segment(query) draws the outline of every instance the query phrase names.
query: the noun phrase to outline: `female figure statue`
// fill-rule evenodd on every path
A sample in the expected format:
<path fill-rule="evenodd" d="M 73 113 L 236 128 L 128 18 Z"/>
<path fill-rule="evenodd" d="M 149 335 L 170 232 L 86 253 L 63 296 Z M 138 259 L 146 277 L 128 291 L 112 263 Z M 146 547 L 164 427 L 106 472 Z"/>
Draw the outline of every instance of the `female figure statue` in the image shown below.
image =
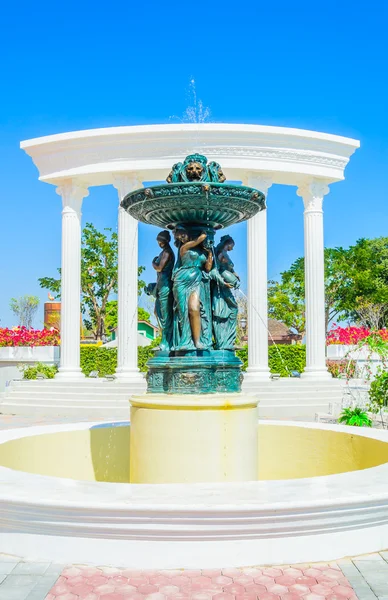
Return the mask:
<path fill-rule="evenodd" d="M 155 314 L 162 332 L 162 337 L 159 349 L 165 351 L 171 349 L 172 343 L 173 319 L 172 273 L 174 265 L 175 259 L 174 253 L 170 245 L 171 236 L 169 231 L 165 230 L 157 234 L 157 242 L 162 250 L 159 256 L 155 257 L 152 263 L 153 267 L 157 273 L 157 281 L 152 293 L 155 295 Z"/>
<path fill-rule="evenodd" d="M 212 270 L 213 260 L 211 249 L 207 249 L 203 244 L 207 237 L 206 233 L 202 233 L 196 239 L 190 240 L 189 235 L 184 227 L 178 226 L 174 232 L 179 252 L 177 263 L 173 273 L 174 319 L 173 350 L 177 351 L 186 350 L 202 350 L 212 348 L 212 330 L 211 319 L 210 282 L 208 274 Z"/>
<path fill-rule="evenodd" d="M 217 278 L 212 283 L 212 301 L 213 323 L 213 329 L 215 341 L 215 349 L 234 350 L 237 333 L 237 323 L 238 307 L 237 302 L 232 292 L 231 288 L 238 288 L 240 279 L 234 270 L 234 265 L 228 253 L 233 250 L 235 243 L 231 236 L 227 235 L 221 237 L 220 243 L 216 247 L 215 252 L 219 274 L 225 284 L 221 286 Z"/>

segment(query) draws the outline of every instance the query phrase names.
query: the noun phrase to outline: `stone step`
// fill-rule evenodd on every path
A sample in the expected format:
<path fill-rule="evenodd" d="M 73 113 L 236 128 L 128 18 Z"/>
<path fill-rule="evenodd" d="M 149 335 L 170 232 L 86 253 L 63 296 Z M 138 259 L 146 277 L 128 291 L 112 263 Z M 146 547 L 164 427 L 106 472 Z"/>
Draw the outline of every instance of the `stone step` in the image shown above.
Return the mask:
<path fill-rule="evenodd" d="M 286 378 L 265 382 L 257 382 L 243 381 L 243 386 L 249 388 L 269 389 L 274 388 L 281 388 L 285 387 L 290 388 L 319 389 L 323 388 L 332 389 L 345 387 L 347 385 L 340 380 L 336 379 L 325 381 L 314 381 L 298 379 L 291 379 Z"/>
<path fill-rule="evenodd" d="M 18 396 L 33 397 L 43 396 L 52 397 L 62 397 L 79 396 L 85 397 L 89 396 L 93 397 L 106 396 L 119 397 L 123 396 L 127 397 L 133 394 L 146 392 L 144 387 L 135 388 L 135 386 L 102 388 L 96 387 L 57 386 L 48 388 L 44 386 L 36 387 L 13 386 L 5 393 L 5 397 L 20 397 Z M 313 391 L 302 389 L 275 388 L 277 389 L 267 389 L 248 393 L 259 398 L 268 398 L 272 400 L 284 398 L 296 399 L 300 397 L 307 398 L 312 397 L 310 396 L 331 399 L 336 400 L 343 397 L 344 391 L 342 388 L 332 390 L 322 389 Z"/>
<path fill-rule="evenodd" d="M 325 413 L 317 412 L 315 415 L 315 421 L 319 423 L 326 423 L 330 424 L 337 423 L 338 421 L 338 417 L 330 413 Z"/>
<path fill-rule="evenodd" d="M 49 389 L 72 388 L 76 389 L 87 388 L 87 389 L 94 388 L 98 389 L 125 388 L 131 387 L 133 385 L 138 387 L 147 385 L 145 379 L 138 382 L 126 382 L 114 380 L 113 381 L 93 379 L 82 380 L 78 382 L 72 381 L 67 382 L 53 379 L 51 380 L 13 380 L 7 389 L 12 388 L 35 388 Z"/>
<path fill-rule="evenodd" d="M 283 404 L 278 403 L 270 404 L 264 402 L 259 404 L 259 418 L 288 419 L 299 418 L 303 417 L 313 422 L 316 412 L 328 412 L 328 403 L 317 401 L 311 403 L 305 403 Z"/>
<path fill-rule="evenodd" d="M 109 414 L 115 416 L 114 412 L 110 414 L 109 410 L 117 409 L 129 411 L 130 405 L 130 396 L 121 397 L 113 396 L 106 397 L 102 396 L 71 396 L 54 398 L 50 396 L 16 396 L 12 395 L 0 402 L 0 413 L 7 414 L 24 414 L 32 414 L 39 406 L 42 414 L 58 414 L 59 407 L 63 407 L 66 416 L 66 407 L 71 408 L 76 407 L 80 410 L 93 416 L 95 407 L 102 410 L 107 409 Z M 288 416 L 309 416 L 312 421 L 317 412 L 327 413 L 332 399 L 326 398 L 296 398 L 283 398 L 274 400 L 267 398 L 262 398 L 259 402 L 259 413 L 265 417 L 282 418 Z"/>
<path fill-rule="evenodd" d="M 286 389 L 261 390 L 253 392 L 245 392 L 251 395 L 253 395 L 258 397 L 263 396 L 270 398 L 275 398 L 284 396 L 291 397 L 296 397 L 323 396 L 328 398 L 337 397 L 343 397 L 343 391 L 341 388 L 332 390 L 321 389 L 315 390 L 309 390 L 301 389 L 297 390 L 284 388 Z"/>
<path fill-rule="evenodd" d="M 37 414 L 44 415 L 75 417 L 113 419 L 129 418 L 129 400 L 131 395 L 145 392 L 146 386 L 145 380 L 138 382 L 108 381 L 101 379 L 86 379 L 78 381 L 66 382 L 58 380 L 16 380 L 9 386 L 0 402 L 0 412 L 4 414 L 31 415 Z M 300 418 L 313 421 L 316 413 L 330 413 L 330 405 L 341 402 L 344 390 L 343 382 L 339 380 L 314 381 L 288 378 L 284 378 L 274 381 L 261 382 L 245 392 L 259 397 L 259 413 L 264 418 Z"/>
<path fill-rule="evenodd" d="M 320 380 L 318 381 L 295 378 L 288 378 L 284 377 L 277 380 L 269 380 L 257 382 L 244 381 L 243 384 L 258 388 L 279 387 L 304 387 L 313 389 L 325 387 L 342 387 L 346 384 L 343 380 L 336 379 Z M 38 386 L 43 385 L 47 386 L 68 385 L 84 386 L 97 385 L 97 386 L 106 385 L 126 386 L 130 384 L 125 381 L 116 379 L 112 381 L 102 378 L 86 378 L 75 381 L 69 381 L 59 380 L 55 379 L 35 380 L 16 379 L 11 382 L 11 386 Z M 141 374 L 142 379 L 145 381 L 145 375 Z"/>
<path fill-rule="evenodd" d="M 128 401 L 133 393 L 121 392 L 110 393 L 102 392 L 92 392 L 94 393 L 86 392 L 57 392 L 43 393 L 35 391 L 21 392 L 14 391 L 5 397 L 5 401 L 20 401 L 25 400 L 26 402 L 39 400 L 39 399 L 49 402 L 51 399 L 54 403 L 63 399 L 64 401 L 71 400 L 87 401 L 87 402 L 95 400 L 98 401 L 105 401 L 109 402 L 112 399 L 126 401 Z"/>
<path fill-rule="evenodd" d="M 59 403 L 47 403 L 43 402 L 31 403 L 26 403 L 18 402 L 14 404 L 10 402 L 0 405 L 0 413 L 18 415 L 41 415 L 65 417 L 88 418 L 92 421 L 101 418 L 111 421 L 116 420 L 129 420 L 129 403 L 115 402 L 114 401 L 103 403 L 96 402 L 88 404 L 83 404 L 76 401 L 67 401 Z M 328 408 L 328 403 L 323 403 L 316 402 L 302 404 L 298 403 L 292 404 L 270 404 L 264 403 L 259 405 L 259 418 L 268 419 L 291 419 L 295 418 L 313 421 L 316 413 L 327 414 Z M 334 415 L 328 415 L 332 420 Z"/>
<path fill-rule="evenodd" d="M 49 404 L 39 403 L 41 404 L 19 403 L 15 404 L 9 403 L 0 404 L 0 414 L 23 416 L 44 416 L 73 417 L 75 421 L 79 418 L 88 418 L 92 421 L 102 419 L 109 421 L 120 420 L 129 420 L 129 404 L 117 406 L 114 404 L 108 405 L 108 403 L 102 404 L 81 405 L 76 403 L 56 404 Z"/>

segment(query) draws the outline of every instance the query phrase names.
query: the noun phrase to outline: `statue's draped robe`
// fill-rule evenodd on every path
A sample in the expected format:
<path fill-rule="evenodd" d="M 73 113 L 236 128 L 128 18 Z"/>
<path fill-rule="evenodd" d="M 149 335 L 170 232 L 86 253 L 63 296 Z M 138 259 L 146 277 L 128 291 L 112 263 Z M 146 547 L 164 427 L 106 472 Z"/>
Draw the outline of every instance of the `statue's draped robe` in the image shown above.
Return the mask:
<path fill-rule="evenodd" d="M 160 345 L 160 349 L 165 351 L 170 350 L 172 345 L 173 323 L 173 306 L 172 283 L 172 275 L 174 264 L 174 256 L 172 254 L 170 259 L 164 267 L 162 271 L 158 272 L 157 277 L 157 281 L 155 289 L 155 310 L 162 332 L 162 337 Z M 160 262 L 163 252 L 159 256 L 156 262 Z"/>
<path fill-rule="evenodd" d="M 200 342 L 202 349 L 210 349 L 212 346 L 212 332 L 210 286 L 210 280 L 208 275 L 204 270 L 204 266 L 207 260 L 207 256 L 202 251 L 195 249 L 190 249 L 181 257 L 179 257 L 175 268 L 173 274 L 174 316 L 173 339 L 173 350 L 178 351 L 183 351 L 196 350 L 193 340 L 189 318 L 189 300 L 191 295 L 195 293 L 198 295 L 200 304 L 201 332 L 200 337 Z"/>
<path fill-rule="evenodd" d="M 214 268 L 212 272 L 212 303 L 213 329 L 215 341 L 215 349 L 234 350 L 237 333 L 237 327 L 238 305 L 232 290 L 224 285 L 219 281 L 219 277 L 223 278 L 223 273 L 227 271 L 230 273 L 234 273 L 234 265 L 226 252 L 225 254 L 226 262 L 222 262 L 218 261 L 218 273 Z"/>

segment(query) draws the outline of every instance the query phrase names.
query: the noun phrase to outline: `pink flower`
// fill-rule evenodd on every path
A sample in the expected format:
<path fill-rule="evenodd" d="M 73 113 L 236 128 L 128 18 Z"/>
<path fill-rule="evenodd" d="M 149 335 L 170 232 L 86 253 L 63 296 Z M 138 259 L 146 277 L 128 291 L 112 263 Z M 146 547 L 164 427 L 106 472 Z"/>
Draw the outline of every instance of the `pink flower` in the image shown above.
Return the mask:
<path fill-rule="evenodd" d="M 60 342 L 60 335 L 58 330 L 52 329 L 50 330 L 45 328 L 41 330 L 31 329 L 29 330 L 24 327 L 17 327 L 12 329 L 6 328 L 0 328 L 0 347 L 28 346 L 32 347 L 39 346 L 57 346 Z"/>
<path fill-rule="evenodd" d="M 327 333 L 326 340 L 327 345 L 337 344 L 346 345 L 355 345 L 367 338 L 371 335 L 372 331 L 365 327 L 357 327 L 353 326 L 343 327 L 333 325 L 333 328 Z M 388 329 L 383 329 L 372 333 L 379 335 L 383 341 L 388 341 Z"/>

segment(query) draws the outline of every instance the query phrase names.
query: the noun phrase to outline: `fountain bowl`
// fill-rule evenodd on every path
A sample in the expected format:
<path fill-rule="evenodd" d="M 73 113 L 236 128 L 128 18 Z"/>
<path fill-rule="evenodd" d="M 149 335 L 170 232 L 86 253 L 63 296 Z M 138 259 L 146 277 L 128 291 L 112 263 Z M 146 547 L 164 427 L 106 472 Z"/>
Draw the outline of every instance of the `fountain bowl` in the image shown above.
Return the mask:
<path fill-rule="evenodd" d="M 174 229 L 177 224 L 187 224 L 218 229 L 224 228 L 251 218 L 266 207 L 264 194 L 257 190 L 246 186 L 211 182 L 185 182 L 181 183 L 172 183 L 140 189 L 132 192 L 125 196 L 121 205 L 130 215 L 141 222 L 163 228 Z"/>
<path fill-rule="evenodd" d="M 335 560 L 345 556 L 375 552 L 388 547 L 388 432 L 384 430 L 295 422 L 259 421 L 259 480 L 227 483 L 190 483 L 190 472 L 186 484 L 129 484 L 130 423 L 82 423 L 22 428 L 0 432 L 0 552 L 17 555 L 27 559 L 62 563 L 101 564 L 145 569 L 238 567 L 265 564 L 285 564 Z"/>

